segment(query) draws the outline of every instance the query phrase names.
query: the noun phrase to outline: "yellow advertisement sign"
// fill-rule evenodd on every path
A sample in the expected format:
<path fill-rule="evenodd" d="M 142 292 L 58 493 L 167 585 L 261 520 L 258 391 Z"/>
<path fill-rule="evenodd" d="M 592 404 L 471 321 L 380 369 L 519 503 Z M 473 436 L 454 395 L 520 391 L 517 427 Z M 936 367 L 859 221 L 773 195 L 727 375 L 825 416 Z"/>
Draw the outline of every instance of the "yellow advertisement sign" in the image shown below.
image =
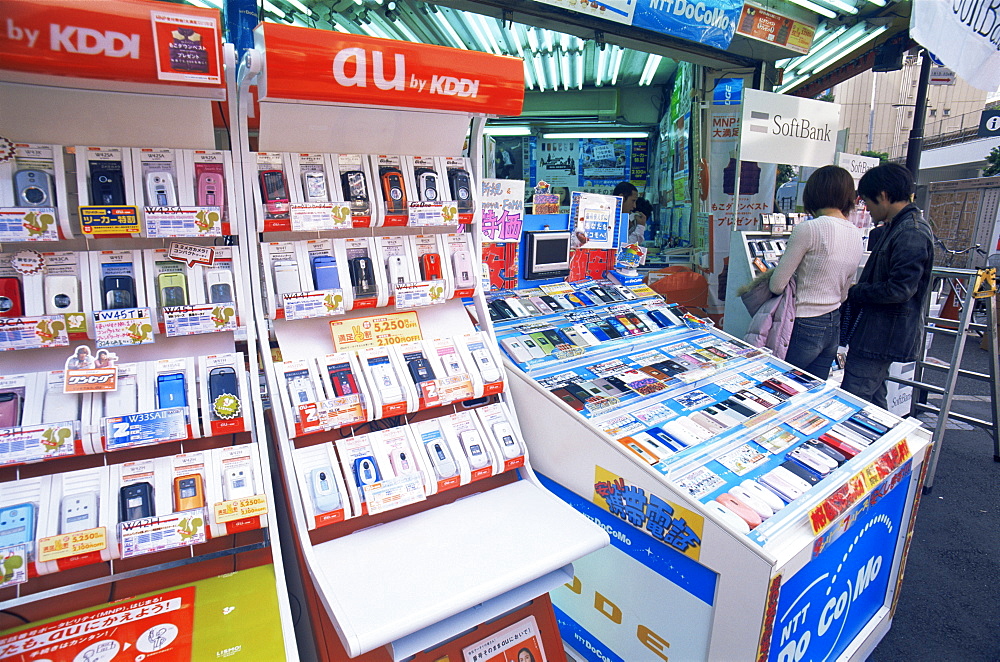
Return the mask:
<path fill-rule="evenodd" d="M 267 497 L 263 494 L 250 497 L 217 503 L 215 503 L 215 521 L 220 524 L 243 519 L 267 514 L 268 510 Z"/>
<path fill-rule="evenodd" d="M 593 503 L 618 518 L 645 532 L 657 540 L 695 560 L 699 560 L 704 526 L 704 516 L 651 493 L 647 495 L 644 489 L 627 483 L 625 479 L 595 464 L 595 473 Z"/>
<path fill-rule="evenodd" d="M 54 561 L 76 555 L 102 551 L 107 548 L 107 536 L 105 526 L 86 530 L 43 538 L 38 541 L 38 561 L 43 562 Z"/>
<path fill-rule="evenodd" d="M 354 351 L 366 348 L 384 347 L 422 339 L 420 328 L 416 312 L 406 311 L 352 319 L 340 319 L 329 322 L 336 352 Z"/>

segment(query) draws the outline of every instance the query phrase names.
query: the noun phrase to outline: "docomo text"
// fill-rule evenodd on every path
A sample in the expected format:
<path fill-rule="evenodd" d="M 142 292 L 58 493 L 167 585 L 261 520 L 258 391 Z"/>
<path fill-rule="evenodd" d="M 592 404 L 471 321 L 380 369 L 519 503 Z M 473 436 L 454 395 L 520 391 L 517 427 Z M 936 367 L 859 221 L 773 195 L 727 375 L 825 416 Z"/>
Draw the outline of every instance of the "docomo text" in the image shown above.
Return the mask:
<path fill-rule="evenodd" d="M 393 90 L 402 91 L 408 87 L 420 93 L 426 89 L 429 94 L 474 98 L 478 96 L 480 80 L 435 74 L 429 80 L 419 78 L 413 73 L 407 82 L 405 55 L 400 53 L 391 55 L 393 61 L 391 78 L 387 76 L 386 55 L 380 50 L 369 50 L 359 47 L 350 47 L 339 50 L 333 58 L 332 70 L 335 81 L 344 87 L 367 87 L 369 81 L 380 90 Z M 369 78 L 369 64 L 371 68 L 371 75 Z"/>

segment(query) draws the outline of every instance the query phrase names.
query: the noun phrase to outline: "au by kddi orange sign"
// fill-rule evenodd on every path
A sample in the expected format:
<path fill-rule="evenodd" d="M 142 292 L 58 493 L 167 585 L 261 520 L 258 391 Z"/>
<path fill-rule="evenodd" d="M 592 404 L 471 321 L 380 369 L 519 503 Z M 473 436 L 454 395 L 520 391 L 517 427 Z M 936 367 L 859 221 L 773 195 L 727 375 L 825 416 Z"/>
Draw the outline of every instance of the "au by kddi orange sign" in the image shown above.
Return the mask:
<path fill-rule="evenodd" d="M 257 27 L 257 48 L 264 50 L 265 58 L 261 100 L 298 100 L 431 109 L 498 115 L 520 115 L 523 102 L 523 65 L 520 59 L 470 51 L 269 23 Z"/>
<path fill-rule="evenodd" d="M 27 77 L 48 76 L 130 83 L 179 86 L 203 90 L 197 95 L 224 98 L 220 15 L 218 10 L 142 0 L 104 0 L 100 2 L 86 2 L 79 0 L 0 0 L 0 78 L 17 82 Z"/>

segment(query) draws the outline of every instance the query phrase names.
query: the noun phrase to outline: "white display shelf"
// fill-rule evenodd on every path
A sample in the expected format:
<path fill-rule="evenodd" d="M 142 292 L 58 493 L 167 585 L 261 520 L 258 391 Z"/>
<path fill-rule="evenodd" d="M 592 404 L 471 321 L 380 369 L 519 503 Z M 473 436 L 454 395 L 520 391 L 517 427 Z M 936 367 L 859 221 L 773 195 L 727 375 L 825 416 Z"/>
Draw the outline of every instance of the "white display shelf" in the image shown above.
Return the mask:
<path fill-rule="evenodd" d="M 521 480 L 398 520 L 375 526 L 313 547 L 311 568 L 350 654 L 356 655 L 396 641 L 536 580 L 546 578 L 544 585 L 532 585 L 529 591 L 509 606 L 499 601 L 500 611 L 476 609 L 476 620 L 465 627 L 482 622 L 572 579 L 572 570 L 560 571 L 574 560 L 607 545 L 607 534 L 581 519 L 572 508 L 532 482 Z M 428 643 L 437 644 L 442 638 L 436 635 Z"/>

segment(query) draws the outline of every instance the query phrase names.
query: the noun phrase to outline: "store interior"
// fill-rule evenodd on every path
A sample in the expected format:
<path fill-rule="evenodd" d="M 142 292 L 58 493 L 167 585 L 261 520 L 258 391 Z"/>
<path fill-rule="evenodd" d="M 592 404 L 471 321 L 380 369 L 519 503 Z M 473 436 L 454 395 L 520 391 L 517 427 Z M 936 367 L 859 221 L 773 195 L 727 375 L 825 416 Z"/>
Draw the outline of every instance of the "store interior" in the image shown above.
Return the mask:
<path fill-rule="evenodd" d="M 0 659 L 112 659 L 134 647 L 148 659 L 523 660 L 865 659 L 888 633 L 896 607 L 931 451 L 930 431 L 898 410 L 881 410 L 742 341 L 746 322 L 736 290 L 776 262 L 800 213 L 774 210 L 778 166 L 808 169 L 847 158 L 835 130 L 817 150 L 752 145 L 743 130 L 752 108 L 788 108 L 836 124 L 835 104 L 813 100 L 840 66 L 877 48 L 902 54 L 908 45 L 895 3 L 841 1 L 771 8 L 717 2 L 712 26 L 653 21 L 649 6 L 630 8 L 626 20 L 560 3 L 291 1 L 244 2 L 116 0 L 85 7 L 61 0 L 8 2 L 8 40 L 0 43 L 0 408 Z M 651 208 L 641 241 L 630 244 L 630 198 L 612 192 L 629 181 Z M 34 43 L 51 22 L 54 42 Z"/>

